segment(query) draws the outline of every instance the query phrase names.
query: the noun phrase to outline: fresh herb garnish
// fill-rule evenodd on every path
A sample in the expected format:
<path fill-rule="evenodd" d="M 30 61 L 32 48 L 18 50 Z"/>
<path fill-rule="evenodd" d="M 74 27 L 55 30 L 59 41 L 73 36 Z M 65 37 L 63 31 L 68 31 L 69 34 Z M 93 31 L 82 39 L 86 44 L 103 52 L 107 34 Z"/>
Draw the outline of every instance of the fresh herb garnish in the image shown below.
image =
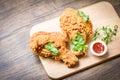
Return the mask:
<path fill-rule="evenodd" d="M 93 40 L 96 40 L 99 34 L 100 34 L 98 29 L 98 27 L 95 31 L 94 35 Z"/>
<path fill-rule="evenodd" d="M 71 40 L 72 44 L 72 50 L 77 51 L 85 52 L 87 50 L 88 46 L 87 45 L 86 46 L 82 37 L 82 35 L 78 34 L 77 33 L 76 40 L 73 39 Z"/>
<path fill-rule="evenodd" d="M 113 30 L 110 28 L 103 26 L 102 28 L 98 29 L 95 30 L 95 33 L 93 37 L 93 40 L 96 40 L 99 34 L 100 34 L 99 31 L 102 30 L 104 34 L 104 37 L 102 39 L 107 45 L 111 40 L 112 42 L 112 37 L 115 36 L 116 36 L 118 28 L 118 25 L 115 25 Z"/>
<path fill-rule="evenodd" d="M 106 36 L 101 39 L 107 44 L 111 41 L 112 41 L 112 37 L 115 36 L 116 36 L 118 26 L 116 25 L 115 25 L 113 30 L 110 28 L 104 27 L 103 25 L 102 29 L 105 35 Z"/>
<path fill-rule="evenodd" d="M 83 12 L 79 10 L 78 11 L 79 16 L 81 16 L 83 18 L 84 22 L 88 22 L 89 18 L 90 17 Z"/>
<path fill-rule="evenodd" d="M 45 49 L 46 49 L 52 53 L 54 55 L 56 55 L 60 52 L 54 47 L 53 43 L 49 43 L 45 45 Z"/>

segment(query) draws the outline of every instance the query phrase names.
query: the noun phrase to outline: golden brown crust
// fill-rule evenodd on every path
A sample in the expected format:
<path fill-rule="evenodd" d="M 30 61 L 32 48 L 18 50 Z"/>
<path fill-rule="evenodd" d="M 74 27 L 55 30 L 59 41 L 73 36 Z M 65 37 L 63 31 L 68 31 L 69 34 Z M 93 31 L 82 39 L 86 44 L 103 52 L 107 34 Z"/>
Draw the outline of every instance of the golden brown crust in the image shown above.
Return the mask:
<path fill-rule="evenodd" d="M 90 19 L 86 24 L 83 20 L 82 17 L 79 16 L 76 10 L 75 10 L 71 8 L 68 8 L 66 9 L 65 10 L 61 16 L 60 19 L 60 26 L 65 34 L 71 39 L 75 39 L 76 38 L 76 34 L 81 33 L 83 37 L 85 42 L 86 42 L 87 35 L 88 37 L 91 33 L 92 35 L 92 25 Z"/>
<path fill-rule="evenodd" d="M 63 13 L 60 18 L 60 26 L 62 29 L 63 33 L 65 33 L 65 35 L 62 34 L 58 32 L 46 33 L 48 32 L 38 32 L 34 33 L 30 39 L 30 47 L 34 52 L 34 53 L 38 55 L 38 56 L 49 57 L 53 58 L 55 60 L 60 60 L 64 62 L 68 67 L 72 67 L 76 65 L 78 62 L 78 57 L 77 59 L 76 54 L 77 56 L 81 55 L 85 55 L 82 53 L 77 51 L 74 53 L 70 52 L 67 47 L 68 38 L 71 39 L 76 39 L 76 35 L 79 33 L 81 34 L 84 40 L 85 43 L 87 39 L 87 38 L 91 33 L 92 35 L 92 25 L 90 19 L 86 24 L 83 20 L 82 17 L 79 16 L 76 10 L 75 10 L 71 8 L 67 8 Z M 55 48 L 57 48 L 59 52 L 59 54 L 58 55 L 54 55 L 49 51 L 45 49 L 45 45 L 50 42 L 52 42 L 54 44 Z"/>
<path fill-rule="evenodd" d="M 66 44 L 68 41 L 67 37 L 64 35 L 58 32 L 46 33 L 48 32 L 36 32 L 35 35 L 34 33 L 30 39 L 30 47 L 34 52 L 35 53 L 40 56 L 46 57 L 50 57 L 56 60 L 60 60 L 64 62 L 68 67 L 72 67 L 76 65 L 78 63 L 78 59 L 74 54 L 70 53 L 68 49 L 67 48 Z M 56 55 L 51 54 L 51 52 L 47 50 L 46 50 L 44 46 L 46 46 L 44 45 L 48 43 L 50 42 L 54 43 L 55 48 L 57 48 L 59 52 L 59 53 L 60 54 Z"/>
<path fill-rule="evenodd" d="M 86 43 L 87 37 L 89 37 L 92 33 L 92 25 L 90 20 L 87 21 L 89 22 L 84 22 L 82 18 L 82 17 L 79 16 L 77 11 L 71 8 L 67 8 L 60 17 L 60 27 L 61 27 L 63 32 L 67 35 L 69 39 L 76 39 L 77 34 L 80 33 L 81 34 L 83 38 L 85 43 Z M 79 55 L 77 51 L 77 55 L 75 51 L 75 53 L 77 56 L 82 55 L 84 55 L 84 53 L 79 52 Z"/>

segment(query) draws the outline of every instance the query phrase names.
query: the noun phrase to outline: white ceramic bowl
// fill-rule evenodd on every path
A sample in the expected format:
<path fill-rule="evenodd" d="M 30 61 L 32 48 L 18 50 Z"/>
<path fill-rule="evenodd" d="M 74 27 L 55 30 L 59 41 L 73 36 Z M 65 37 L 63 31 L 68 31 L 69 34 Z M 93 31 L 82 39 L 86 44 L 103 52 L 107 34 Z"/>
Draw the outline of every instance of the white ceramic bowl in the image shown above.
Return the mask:
<path fill-rule="evenodd" d="M 107 50 L 107 45 L 105 44 L 106 43 L 100 40 L 95 40 L 97 41 L 93 41 L 90 46 L 90 49 L 93 55 L 98 56 L 102 56 L 106 54 Z M 94 51 L 93 46 L 97 43 L 101 43 L 104 47 L 104 48 L 103 52 L 99 53 L 98 53 Z"/>

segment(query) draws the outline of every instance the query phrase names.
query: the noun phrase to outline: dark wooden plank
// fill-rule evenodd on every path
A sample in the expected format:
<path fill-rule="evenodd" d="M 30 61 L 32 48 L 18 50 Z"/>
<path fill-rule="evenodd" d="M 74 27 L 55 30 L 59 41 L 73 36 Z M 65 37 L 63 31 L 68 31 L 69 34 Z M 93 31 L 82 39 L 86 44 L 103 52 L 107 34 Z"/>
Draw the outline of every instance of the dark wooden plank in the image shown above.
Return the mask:
<path fill-rule="evenodd" d="M 32 26 L 36 24 L 56 17 L 60 15 L 63 10 L 68 7 L 72 7 L 76 9 L 78 9 L 92 4 L 98 2 L 102 0 L 77 0 L 0 0 L 0 80 L 16 80 L 20 79 L 37 80 L 49 80 L 49 79 L 46 73 L 43 68 L 39 59 L 37 56 L 33 55 L 32 51 L 29 48 L 29 31 Z M 115 58 L 117 59 L 114 59 L 105 63 L 99 65 L 90 69 L 80 72 L 72 76 L 65 78 L 65 80 L 90 80 L 98 80 L 96 79 L 105 80 L 119 80 L 120 78 L 120 70 L 119 72 L 120 67 L 119 62 L 120 64 L 120 58 Z M 109 1 L 114 6 L 116 10 L 120 17 L 120 0 L 106 0 Z"/>

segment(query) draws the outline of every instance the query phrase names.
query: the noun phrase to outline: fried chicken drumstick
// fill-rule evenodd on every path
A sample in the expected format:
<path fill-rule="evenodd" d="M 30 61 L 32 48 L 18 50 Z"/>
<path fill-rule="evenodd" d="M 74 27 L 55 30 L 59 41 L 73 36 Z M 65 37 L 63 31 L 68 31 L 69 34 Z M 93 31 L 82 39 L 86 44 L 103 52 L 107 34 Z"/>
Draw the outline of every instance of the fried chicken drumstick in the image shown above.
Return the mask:
<path fill-rule="evenodd" d="M 88 36 L 89 37 L 92 33 L 92 25 L 90 19 L 89 21 L 89 16 L 85 15 L 82 11 L 77 11 L 71 8 L 67 8 L 60 17 L 60 26 L 62 29 L 62 30 L 68 37 L 71 41 L 72 44 L 74 44 L 74 46 L 72 46 L 75 53 L 77 52 L 76 56 L 77 55 L 82 55 L 86 54 L 86 52 L 84 48 L 86 48 L 86 45 L 77 45 L 77 40 L 79 44 L 82 44 L 78 41 L 82 40 L 80 41 L 83 42 L 85 44 Z M 79 37 L 83 36 L 82 37 L 82 38 Z M 78 48 L 80 49 L 77 49 Z"/>
<path fill-rule="evenodd" d="M 34 33 L 30 39 L 30 47 L 34 52 L 36 54 L 39 56 L 48 57 L 50 57 L 56 60 L 60 60 L 64 62 L 68 67 L 72 67 L 76 65 L 78 63 L 78 59 L 73 53 L 68 50 L 67 45 L 66 45 L 68 41 L 66 36 L 58 32 L 46 33 L 48 32 L 38 32 Z"/>

